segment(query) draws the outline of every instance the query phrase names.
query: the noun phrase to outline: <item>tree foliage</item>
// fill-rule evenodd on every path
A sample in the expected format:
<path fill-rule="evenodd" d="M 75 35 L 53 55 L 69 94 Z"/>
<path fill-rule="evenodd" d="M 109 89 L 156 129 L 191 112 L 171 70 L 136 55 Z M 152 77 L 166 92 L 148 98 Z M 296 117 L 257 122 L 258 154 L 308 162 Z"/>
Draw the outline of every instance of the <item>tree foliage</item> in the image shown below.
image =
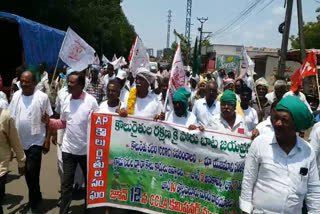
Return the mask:
<path fill-rule="evenodd" d="M 23 0 L 12 0 L 10 1 L 4 1 L 1 3 L 0 10 L 18 15 L 52 27 L 66 31 L 69 26 L 76 32 L 101 55 L 103 52 L 110 60 L 115 52 L 118 55 L 128 56 L 132 44 L 135 37 L 135 31 L 133 26 L 128 21 L 120 5 L 120 0 L 31 0 L 27 1 Z"/>
<path fill-rule="evenodd" d="M 317 16 L 317 21 L 315 22 L 309 22 L 303 26 L 303 30 L 305 38 L 305 44 L 307 49 L 315 48 L 318 49 L 320 48 L 320 15 Z M 291 36 L 290 39 L 292 48 L 299 49 L 300 47 L 300 45 L 299 36 Z M 318 13 L 320 12 L 320 8 L 319 8 L 315 11 Z"/>

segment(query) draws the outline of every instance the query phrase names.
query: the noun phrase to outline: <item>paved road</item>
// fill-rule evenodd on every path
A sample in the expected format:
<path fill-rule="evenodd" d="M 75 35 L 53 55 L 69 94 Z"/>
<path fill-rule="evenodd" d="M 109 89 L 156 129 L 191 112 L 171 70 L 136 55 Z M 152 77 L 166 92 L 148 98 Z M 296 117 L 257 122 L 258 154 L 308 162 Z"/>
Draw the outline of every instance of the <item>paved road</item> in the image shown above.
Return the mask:
<path fill-rule="evenodd" d="M 56 148 L 53 144 L 49 153 L 43 156 L 42 160 L 41 175 L 40 179 L 42 196 L 43 196 L 43 201 L 40 207 L 40 213 L 44 213 L 53 214 L 59 213 L 59 208 L 57 205 L 58 199 L 60 196 L 59 189 L 60 191 L 60 179 L 58 175 L 57 166 Z M 9 173 L 6 188 L 6 198 L 4 204 L 4 213 L 14 214 L 19 213 L 27 213 L 28 192 L 24 176 L 20 177 L 17 170 L 17 163 L 15 159 L 10 163 L 10 168 L 11 172 Z M 80 214 L 84 213 L 84 201 L 83 196 L 85 192 L 81 191 L 74 194 L 74 199 L 72 202 L 70 210 L 72 214 L 73 213 Z M 90 211 L 90 213 L 99 214 L 104 213 L 104 209 L 95 209 Z"/>

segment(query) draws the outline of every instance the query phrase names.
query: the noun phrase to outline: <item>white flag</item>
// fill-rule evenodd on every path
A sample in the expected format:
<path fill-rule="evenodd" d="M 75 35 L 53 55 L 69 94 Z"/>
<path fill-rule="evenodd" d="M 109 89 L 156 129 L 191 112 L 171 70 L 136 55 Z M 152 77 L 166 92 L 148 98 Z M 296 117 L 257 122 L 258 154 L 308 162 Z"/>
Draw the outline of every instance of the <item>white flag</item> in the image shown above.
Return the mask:
<path fill-rule="evenodd" d="M 102 61 L 104 65 L 106 65 L 111 62 L 103 55 L 102 57 Z"/>
<path fill-rule="evenodd" d="M 124 57 L 122 56 L 116 60 L 110 63 L 114 66 L 115 71 L 116 70 L 118 69 L 121 68 L 121 66 L 127 65 L 127 63 Z"/>
<path fill-rule="evenodd" d="M 243 57 L 245 62 L 246 68 L 241 70 L 241 73 L 238 79 L 244 79 L 245 82 L 247 86 L 253 90 L 253 84 L 254 80 L 253 79 L 253 75 L 257 74 L 254 72 L 255 64 L 247 53 L 245 47 L 243 47 Z"/>
<path fill-rule="evenodd" d="M 112 59 L 112 63 L 113 62 L 117 60 L 117 57 L 115 53 Z"/>
<path fill-rule="evenodd" d="M 174 58 L 171 71 L 170 80 L 170 92 L 172 97 L 173 95 L 179 88 L 184 87 L 187 85 L 187 81 L 184 69 L 183 61 L 182 60 L 180 44 L 178 44 Z"/>
<path fill-rule="evenodd" d="M 146 49 L 143 44 L 142 40 L 137 36 L 136 38 L 135 45 L 132 52 L 130 64 L 129 68 L 131 73 L 132 73 L 133 77 L 135 77 L 137 72 L 137 69 L 143 67 L 149 70 L 150 69 L 149 60 L 149 58 Z"/>
<path fill-rule="evenodd" d="M 60 51 L 59 56 L 63 62 L 64 62 L 75 71 L 81 71 L 87 68 L 89 64 L 94 64 L 95 54 L 95 50 L 90 46 L 79 36 L 69 27 L 68 29 L 61 48 Z"/>
<path fill-rule="evenodd" d="M 249 76 L 255 75 L 256 74 L 254 70 L 255 66 L 255 64 L 247 53 L 245 47 L 243 47 L 243 57 L 245 61 L 246 67 L 246 74 Z"/>

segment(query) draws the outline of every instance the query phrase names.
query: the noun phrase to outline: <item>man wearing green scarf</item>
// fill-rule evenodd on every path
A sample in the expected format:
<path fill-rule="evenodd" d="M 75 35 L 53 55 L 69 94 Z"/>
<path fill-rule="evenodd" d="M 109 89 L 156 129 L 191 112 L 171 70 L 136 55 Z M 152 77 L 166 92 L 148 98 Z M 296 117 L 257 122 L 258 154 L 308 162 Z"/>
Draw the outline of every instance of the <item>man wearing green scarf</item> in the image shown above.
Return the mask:
<path fill-rule="evenodd" d="M 254 139 L 247 155 L 243 177 L 241 194 L 239 202 L 240 208 L 244 213 L 290 213 L 301 214 L 304 199 L 309 213 L 320 213 L 320 183 L 315 154 L 311 146 L 295 133 L 306 129 L 313 125 L 313 117 L 308 108 L 299 98 L 291 96 L 287 96 L 280 101 L 277 105 L 275 114 L 272 115 L 271 121 L 274 128 L 274 132 L 267 135 L 263 134 Z"/>
<path fill-rule="evenodd" d="M 237 100 L 236 96 L 234 92 L 230 90 L 225 90 L 223 94 L 220 99 L 220 114 L 214 115 L 211 119 L 208 124 L 208 128 L 222 133 L 238 135 L 250 137 L 250 134 L 248 130 L 243 117 L 236 113 L 235 109 L 236 109 Z"/>
<path fill-rule="evenodd" d="M 197 128 L 197 121 L 196 117 L 193 113 L 188 111 L 188 102 L 191 95 L 192 94 L 183 87 L 178 89 L 175 93 L 173 97 L 173 104 L 174 110 L 170 112 L 168 116 L 166 121 L 170 123 L 181 125 L 187 127 L 191 130 L 193 130 Z"/>

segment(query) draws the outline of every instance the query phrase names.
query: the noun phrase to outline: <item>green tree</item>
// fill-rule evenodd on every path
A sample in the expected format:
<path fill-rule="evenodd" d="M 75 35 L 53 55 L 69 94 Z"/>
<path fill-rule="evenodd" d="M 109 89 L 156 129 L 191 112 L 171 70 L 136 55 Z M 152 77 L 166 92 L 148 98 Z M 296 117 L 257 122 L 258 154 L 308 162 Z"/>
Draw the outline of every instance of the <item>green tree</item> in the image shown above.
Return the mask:
<path fill-rule="evenodd" d="M 320 48 L 320 15 L 317 16 L 317 21 L 315 22 L 309 22 L 303 26 L 303 30 L 305 38 L 305 44 L 307 49 L 316 48 Z M 299 49 L 300 47 L 299 36 L 291 36 L 290 39 L 292 48 Z M 318 13 L 320 12 L 320 8 L 319 8 L 315 11 Z"/>

